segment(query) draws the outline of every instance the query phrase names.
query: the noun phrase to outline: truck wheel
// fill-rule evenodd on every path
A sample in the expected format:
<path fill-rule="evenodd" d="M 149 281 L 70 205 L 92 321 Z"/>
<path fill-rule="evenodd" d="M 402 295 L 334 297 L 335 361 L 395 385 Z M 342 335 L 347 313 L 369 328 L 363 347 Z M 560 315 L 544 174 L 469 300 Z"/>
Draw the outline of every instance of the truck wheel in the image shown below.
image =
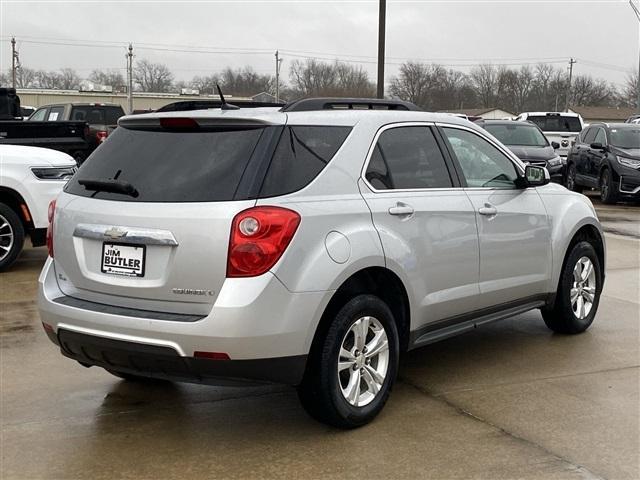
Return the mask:
<path fill-rule="evenodd" d="M 346 303 L 339 311 L 321 342 L 313 348 L 302 384 L 298 388 L 299 397 L 304 408 L 311 416 L 320 421 L 341 428 L 355 428 L 370 422 L 384 407 L 396 377 L 398 367 L 399 345 L 397 329 L 392 312 L 382 300 L 372 295 L 359 295 Z"/>
<path fill-rule="evenodd" d="M 570 190 L 578 193 L 582 193 L 582 187 L 576 184 L 576 168 L 575 164 L 571 163 L 568 167 L 566 178 L 566 188 Z"/>
<path fill-rule="evenodd" d="M 601 201 L 606 204 L 613 204 L 617 202 L 619 197 L 617 185 L 613 181 L 612 176 L 608 168 L 604 168 L 601 174 L 599 185 L 600 185 L 600 193 Z"/>
<path fill-rule="evenodd" d="M 573 334 L 584 332 L 592 323 L 596 314 L 602 289 L 602 281 L 601 266 L 594 248 L 590 243 L 583 241 L 573 245 L 567 257 L 560 278 L 555 303 L 552 307 L 547 307 L 542 309 L 543 318 L 548 328 L 558 333 Z"/>
<path fill-rule="evenodd" d="M 25 233 L 23 224 L 17 214 L 7 205 L 0 203 L 0 271 L 9 267 L 17 258 L 22 249 L 24 242 L 24 237 Z"/>

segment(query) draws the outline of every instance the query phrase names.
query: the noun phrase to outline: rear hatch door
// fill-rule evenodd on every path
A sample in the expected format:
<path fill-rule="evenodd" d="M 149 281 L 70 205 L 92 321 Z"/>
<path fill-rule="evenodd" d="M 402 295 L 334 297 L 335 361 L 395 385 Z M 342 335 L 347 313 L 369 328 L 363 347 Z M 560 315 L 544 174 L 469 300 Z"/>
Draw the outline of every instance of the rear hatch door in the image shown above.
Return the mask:
<path fill-rule="evenodd" d="M 266 157 L 262 144 L 280 132 L 275 126 L 252 124 L 205 128 L 150 129 L 120 127 L 90 156 L 67 186 L 64 195 L 59 198 L 54 229 L 55 268 L 60 288 L 67 295 L 82 299 L 126 307 L 180 313 L 205 314 L 211 309 L 226 277 L 227 253 L 231 223 L 237 213 L 256 204 L 248 178 L 258 172 Z M 129 185 L 124 190 L 117 185 Z"/>

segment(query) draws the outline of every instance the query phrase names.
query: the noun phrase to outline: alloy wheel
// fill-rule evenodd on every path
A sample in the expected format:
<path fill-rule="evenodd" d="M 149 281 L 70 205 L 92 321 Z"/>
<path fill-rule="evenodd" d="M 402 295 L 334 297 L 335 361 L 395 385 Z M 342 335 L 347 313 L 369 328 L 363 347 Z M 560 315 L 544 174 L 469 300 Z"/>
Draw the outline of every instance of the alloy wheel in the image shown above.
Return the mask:
<path fill-rule="evenodd" d="M 4 260 L 8 256 L 12 249 L 14 244 L 14 239 L 15 235 L 12 227 L 8 221 L 4 216 L 0 215 L 0 261 Z"/>
<path fill-rule="evenodd" d="M 362 407 L 372 402 L 382 388 L 386 377 L 389 364 L 389 343 L 387 334 L 381 322 L 374 317 L 366 316 L 358 319 L 353 323 L 343 338 L 340 349 L 337 369 L 341 392 L 349 404 L 358 407 Z"/>
<path fill-rule="evenodd" d="M 596 290 L 596 276 L 594 267 L 592 262 L 588 257 L 584 256 L 579 259 L 574 267 L 573 274 L 573 284 L 570 293 L 570 301 L 574 315 L 579 319 L 583 319 L 587 317 L 592 309 L 595 298 Z"/>

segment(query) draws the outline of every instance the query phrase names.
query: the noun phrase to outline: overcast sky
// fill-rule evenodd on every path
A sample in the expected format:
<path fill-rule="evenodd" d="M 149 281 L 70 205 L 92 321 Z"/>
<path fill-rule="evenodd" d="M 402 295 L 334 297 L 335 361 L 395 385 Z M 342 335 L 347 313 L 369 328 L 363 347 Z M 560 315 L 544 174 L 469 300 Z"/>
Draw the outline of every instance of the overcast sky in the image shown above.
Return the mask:
<path fill-rule="evenodd" d="M 154 1 L 120 2 L 11 1 L 0 0 L 0 69 L 10 68 L 10 36 L 16 36 L 22 65 L 38 69 L 74 68 L 84 77 L 94 68 L 121 68 L 124 74 L 126 42 L 133 42 L 137 59 L 143 58 L 167 64 L 179 80 L 216 72 L 227 66 L 252 65 L 259 73 L 273 73 L 275 66 L 274 51 L 280 48 L 284 78 L 288 80 L 287 65 L 300 56 L 357 61 L 375 77 L 378 1 L 189 1 L 176 2 Z M 399 63 L 407 59 L 430 60 L 466 71 L 469 64 L 484 62 L 516 64 L 552 61 L 565 68 L 570 56 L 578 59 L 574 73 L 588 73 L 617 84 L 623 84 L 628 73 L 638 65 L 639 24 L 627 0 L 510 0 L 389 1 L 387 7 L 387 80 L 396 73 Z"/>

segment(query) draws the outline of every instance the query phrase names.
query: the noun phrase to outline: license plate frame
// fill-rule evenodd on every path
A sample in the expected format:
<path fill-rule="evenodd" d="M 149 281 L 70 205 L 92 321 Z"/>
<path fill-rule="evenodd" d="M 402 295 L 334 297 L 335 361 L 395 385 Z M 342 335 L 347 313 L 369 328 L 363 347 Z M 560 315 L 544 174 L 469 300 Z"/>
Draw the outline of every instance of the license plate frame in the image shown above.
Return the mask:
<path fill-rule="evenodd" d="M 117 242 L 103 242 L 100 262 L 101 264 L 101 273 L 118 276 L 140 278 L 144 277 L 146 268 L 146 245 Z M 112 248 L 112 251 L 118 250 L 118 252 L 131 253 L 132 249 L 136 252 L 135 256 L 128 255 L 129 260 L 140 260 L 140 268 L 124 266 L 125 267 L 113 265 L 114 266 L 105 265 L 106 254 L 107 248 Z"/>

